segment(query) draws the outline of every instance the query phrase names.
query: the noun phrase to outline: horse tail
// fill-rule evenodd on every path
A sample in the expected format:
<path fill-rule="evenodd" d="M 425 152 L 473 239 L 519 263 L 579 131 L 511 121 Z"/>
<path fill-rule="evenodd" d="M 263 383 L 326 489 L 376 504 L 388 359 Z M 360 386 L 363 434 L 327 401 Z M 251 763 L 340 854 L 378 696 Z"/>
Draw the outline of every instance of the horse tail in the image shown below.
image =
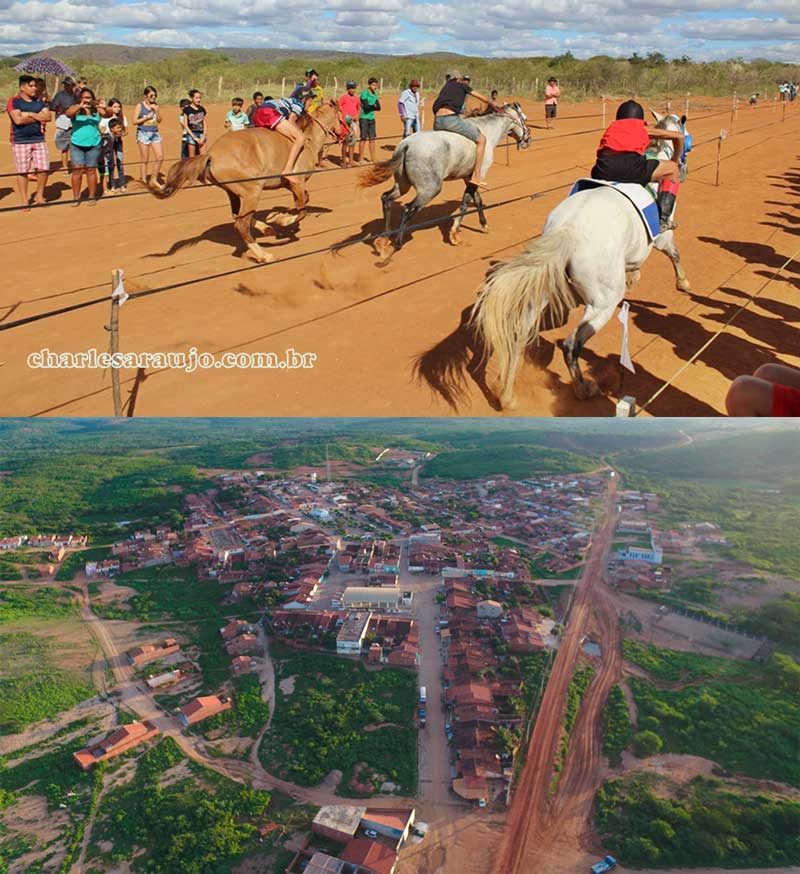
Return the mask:
<path fill-rule="evenodd" d="M 564 226 L 539 238 L 513 259 L 494 268 L 488 275 L 478 294 L 470 321 L 487 359 L 493 354 L 498 357 L 499 377 L 499 395 L 502 406 L 509 406 L 513 397 L 513 386 L 518 360 L 527 345 L 536 339 L 541 329 L 543 313 L 548 312 L 548 323 L 564 321 L 577 302 L 566 272 L 567 264 L 574 250 L 574 230 L 569 226 Z"/>
<path fill-rule="evenodd" d="M 188 185 L 192 185 L 204 174 L 211 159 L 210 153 L 181 160 L 173 165 L 168 172 L 165 184 L 159 187 L 151 186 L 150 191 L 161 200 L 171 197 L 180 189 Z"/>
<path fill-rule="evenodd" d="M 371 165 L 359 174 L 358 185 L 360 189 L 371 187 L 386 181 L 395 174 L 403 162 L 404 158 L 404 152 L 394 154 L 393 158 L 386 161 Z"/>

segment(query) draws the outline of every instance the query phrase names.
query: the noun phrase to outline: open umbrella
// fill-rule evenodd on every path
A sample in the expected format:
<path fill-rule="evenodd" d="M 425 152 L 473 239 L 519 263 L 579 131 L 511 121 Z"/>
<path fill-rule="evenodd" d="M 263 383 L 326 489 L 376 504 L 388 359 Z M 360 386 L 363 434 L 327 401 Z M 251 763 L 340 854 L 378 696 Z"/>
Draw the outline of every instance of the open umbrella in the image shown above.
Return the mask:
<path fill-rule="evenodd" d="M 16 71 L 32 74 L 47 75 L 62 77 L 67 75 L 71 76 L 75 75 L 73 70 L 60 61 L 45 55 L 43 56 L 29 58 L 14 67 Z"/>

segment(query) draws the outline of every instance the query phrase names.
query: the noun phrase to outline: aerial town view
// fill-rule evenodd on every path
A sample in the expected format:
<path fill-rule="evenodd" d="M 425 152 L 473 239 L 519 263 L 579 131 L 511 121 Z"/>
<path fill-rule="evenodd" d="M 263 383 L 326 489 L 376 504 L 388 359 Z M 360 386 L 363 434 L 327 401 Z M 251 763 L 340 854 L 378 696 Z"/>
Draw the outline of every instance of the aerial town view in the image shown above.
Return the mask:
<path fill-rule="evenodd" d="M 600 874 L 610 870 L 800 872 L 800 554 L 795 540 L 800 509 L 800 429 L 794 420 L 503 419 L 0 419 L 0 874 Z"/>

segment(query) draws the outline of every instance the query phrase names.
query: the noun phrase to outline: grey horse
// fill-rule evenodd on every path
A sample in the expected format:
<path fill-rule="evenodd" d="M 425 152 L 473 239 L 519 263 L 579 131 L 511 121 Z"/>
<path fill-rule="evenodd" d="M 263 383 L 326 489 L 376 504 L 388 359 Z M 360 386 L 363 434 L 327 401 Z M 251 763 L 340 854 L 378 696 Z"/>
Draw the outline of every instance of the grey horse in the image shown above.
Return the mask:
<path fill-rule="evenodd" d="M 467 180 L 458 215 L 450 231 L 450 242 L 455 245 L 459 244 L 459 229 L 470 200 L 475 205 L 483 232 L 488 230 L 482 199 L 477 186 L 468 182 L 474 168 L 476 151 L 475 143 L 460 134 L 444 131 L 429 131 L 410 136 L 398 144 L 391 159 L 369 167 L 360 175 L 359 188 L 365 188 L 380 184 L 394 175 L 395 183 L 392 189 L 382 195 L 385 234 L 390 234 L 392 205 L 397 198 L 405 194 L 413 187 L 416 193 L 414 199 L 403 207 L 396 243 L 398 249 L 402 246 L 407 226 L 412 217 L 438 195 L 445 180 L 462 179 Z M 492 164 L 496 145 L 509 133 L 521 148 L 527 148 L 531 141 L 526 117 L 518 103 L 512 103 L 483 115 L 470 117 L 470 121 L 480 128 L 487 140 L 482 172 L 484 176 Z"/>

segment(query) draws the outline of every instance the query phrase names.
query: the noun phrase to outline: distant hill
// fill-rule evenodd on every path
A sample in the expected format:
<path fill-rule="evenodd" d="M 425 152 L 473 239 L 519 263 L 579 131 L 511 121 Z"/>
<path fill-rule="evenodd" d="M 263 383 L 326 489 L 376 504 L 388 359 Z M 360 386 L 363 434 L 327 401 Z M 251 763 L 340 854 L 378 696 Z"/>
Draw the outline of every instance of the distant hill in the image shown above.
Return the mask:
<path fill-rule="evenodd" d="M 153 62 L 171 59 L 186 54 L 186 49 L 162 47 L 137 47 L 113 44 L 82 44 L 78 45 L 57 45 L 39 51 L 17 54 L 16 58 L 23 60 L 28 58 L 49 55 L 57 58 L 114 65 L 122 65 L 147 61 Z M 230 61 L 242 63 L 257 61 L 271 62 L 289 59 L 305 59 L 309 61 L 338 60 L 345 58 L 357 58 L 364 61 L 378 60 L 385 58 L 387 54 L 295 49 L 256 49 L 222 46 L 211 50 L 225 55 Z M 432 60 L 442 60 L 461 58 L 457 53 L 436 52 L 416 56 Z"/>

